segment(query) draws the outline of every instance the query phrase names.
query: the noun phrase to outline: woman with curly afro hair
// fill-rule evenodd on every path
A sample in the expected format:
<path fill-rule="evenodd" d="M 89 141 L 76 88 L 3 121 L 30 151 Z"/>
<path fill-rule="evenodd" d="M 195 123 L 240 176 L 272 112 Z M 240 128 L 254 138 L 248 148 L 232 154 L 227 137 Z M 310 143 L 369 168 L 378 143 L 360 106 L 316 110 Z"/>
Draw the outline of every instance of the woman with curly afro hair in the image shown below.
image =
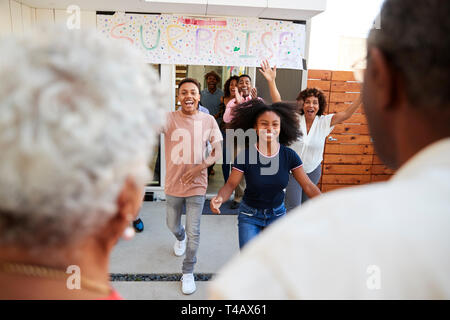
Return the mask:
<path fill-rule="evenodd" d="M 335 125 L 339 124 L 349 119 L 361 104 L 361 97 L 359 96 L 346 110 L 332 114 L 324 114 L 327 105 L 326 98 L 323 92 L 316 88 L 307 88 L 299 93 L 297 99 L 297 111 L 299 114 L 299 125 L 303 135 L 291 145 L 292 149 L 297 152 L 303 162 L 305 171 L 311 180 L 316 184 L 319 182 L 321 175 L 321 165 L 323 158 L 326 137 L 333 131 Z M 286 207 L 288 212 L 301 204 L 307 200 L 308 196 L 297 182 L 294 176 L 290 175 L 288 185 L 286 189 Z M 271 82 L 270 93 L 273 102 L 279 102 L 282 100 L 275 83 L 276 73 L 276 67 L 272 68 L 271 68 L 267 61 L 262 67 L 262 73 L 266 80 Z"/>
<path fill-rule="evenodd" d="M 302 162 L 296 152 L 286 146 L 295 141 L 301 136 L 298 118 L 295 107 L 285 103 L 278 103 L 267 105 L 259 99 L 253 99 L 233 109 L 233 119 L 228 127 L 234 129 L 239 143 L 245 142 L 247 136 L 249 141 L 246 148 L 238 155 L 232 167 L 232 171 L 227 182 L 210 202 L 211 210 L 215 213 L 220 213 L 220 205 L 227 200 L 244 175 L 246 180 L 246 187 L 243 198 L 240 204 L 238 218 L 239 242 L 240 248 L 273 222 L 285 215 L 286 211 L 284 204 L 284 190 L 288 184 L 290 171 L 309 197 L 314 197 L 320 194 L 320 190 L 308 177 L 302 167 Z"/>
<path fill-rule="evenodd" d="M 322 163 L 326 137 L 331 133 L 335 125 L 341 123 L 351 117 L 361 103 L 360 97 L 344 111 L 332 114 L 324 115 L 327 104 L 325 96 L 323 92 L 316 88 L 308 88 L 300 92 L 297 98 L 297 105 L 299 114 L 300 126 L 303 136 L 292 144 L 292 148 L 299 154 L 304 163 L 304 170 L 315 184 L 319 182 L 321 175 L 321 163 Z M 291 174 L 286 191 L 286 206 L 289 211 L 300 205 L 308 199 L 308 195 L 304 191 Z"/>

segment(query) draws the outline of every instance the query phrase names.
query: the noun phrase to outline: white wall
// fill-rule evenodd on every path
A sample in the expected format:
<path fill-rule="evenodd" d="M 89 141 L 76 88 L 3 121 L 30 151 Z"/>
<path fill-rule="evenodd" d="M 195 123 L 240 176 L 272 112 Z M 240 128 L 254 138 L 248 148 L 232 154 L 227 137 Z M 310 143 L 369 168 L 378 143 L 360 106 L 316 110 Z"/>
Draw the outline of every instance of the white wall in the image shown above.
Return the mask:
<path fill-rule="evenodd" d="M 384 0 L 328 0 L 326 11 L 316 16 L 311 19 L 311 36 L 309 56 L 309 69 L 342 70 L 351 70 L 351 66 L 355 60 L 365 55 L 365 41 L 372 24 L 379 12 L 382 4 Z"/>
<path fill-rule="evenodd" d="M 10 5 L 10 1 L 8 0 L 0 0 L 0 36 L 7 34 L 10 34 L 12 31 L 11 12 Z"/>
<path fill-rule="evenodd" d="M 0 0 L 0 36 L 11 34 L 15 34 L 20 35 L 37 25 L 52 24 L 56 23 L 65 24 L 67 20 L 72 14 L 65 11 L 67 10 L 34 8 L 31 7 L 13 0 Z M 91 28 L 96 28 L 96 11 L 80 11 L 80 29 Z"/>

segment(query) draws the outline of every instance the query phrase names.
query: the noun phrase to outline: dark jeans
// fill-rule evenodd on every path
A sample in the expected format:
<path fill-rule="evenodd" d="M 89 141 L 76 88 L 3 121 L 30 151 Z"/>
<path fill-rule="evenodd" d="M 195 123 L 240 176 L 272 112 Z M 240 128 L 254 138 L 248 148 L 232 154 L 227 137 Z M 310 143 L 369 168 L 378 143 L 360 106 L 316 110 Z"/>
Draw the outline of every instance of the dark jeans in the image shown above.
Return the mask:
<path fill-rule="evenodd" d="M 239 241 L 239 245 L 241 249 L 246 243 L 255 237 L 272 223 L 286 214 L 286 210 L 283 202 L 278 208 L 263 209 L 259 209 L 248 206 L 242 199 L 239 209 L 238 221 Z"/>

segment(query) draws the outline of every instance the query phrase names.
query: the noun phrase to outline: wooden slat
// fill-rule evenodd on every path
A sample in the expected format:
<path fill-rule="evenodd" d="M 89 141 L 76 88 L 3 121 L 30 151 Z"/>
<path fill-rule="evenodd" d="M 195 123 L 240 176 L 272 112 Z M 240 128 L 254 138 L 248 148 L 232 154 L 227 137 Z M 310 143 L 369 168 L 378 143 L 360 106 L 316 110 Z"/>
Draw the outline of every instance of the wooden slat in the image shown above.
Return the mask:
<path fill-rule="evenodd" d="M 373 164 L 377 164 L 384 165 L 384 162 L 375 154 L 374 153 Z"/>
<path fill-rule="evenodd" d="M 372 180 L 370 175 L 339 175 L 335 174 L 333 175 L 323 175 L 322 182 L 324 184 L 357 184 L 355 185 L 361 184 L 368 183 Z"/>
<path fill-rule="evenodd" d="M 326 143 L 325 148 L 325 154 L 364 154 L 371 155 L 375 152 L 374 151 L 373 145 L 369 144 L 363 145 L 352 145 L 336 144 L 332 144 Z"/>
<path fill-rule="evenodd" d="M 356 82 L 333 81 L 332 81 L 331 84 L 331 89 L 329 89 L 333 92 L 361 92 L 361 84 Z"/>
<path fill-rule="evenodd" d="M 356 100 L 358 98 L 359 94 L 360 93 L 349 93 L 335 92 L 331 92 L 330 94 L 330 98 L 329 102 L 352 102 Z"/>
<path fill-rule="evenodd" d="M 374 182 L 386 181 L 390 179 L 393 175 L 371 175 L 371 181 Z"/>
<path fill-rule="evenodd" d="M 333 133 L 344 133 L 363 134 L 369 134 L 369 129 L 367 125 L 352 124 L 348 124 L 344 123 L 342 124 L 336 125 L 333 131 Z"/>
<path fill-rule="evenodd" d="M 323 193 L 331 191 L 338 189 L 351 187 L 355 185 L 336 184 L 323 184 L 321 190 Z"/>
<path fill-rule="evenodd" d="M 333 71 L 332 74 L 332 80 L 335 81 L 355 81 L 354 74 L 352 71 Z"/>
<path fill-rule="evenodd" d="M 342 112 L 349 108 L 351 105 L 351 103 L 348 103 L 341 102 L 337 103 L 329 103 L 329 106 L 328 113 L 333 113 Z M 356 109 L 355 113 L 365 114 L 364 113 L 364 109 L 362 105 Z"/>
<path fill-rule="evenodd" d="M 393 174 L 395 171 L 391 169 L 390 169 L 386 166 L 385 165 L 381 165 L 375 164 L 376 165 L 372 165 L 372 169 L 371 173 L 374 175 L 378 175 L 380 174 L 384 175 L 385 174 Z"/>
<path fill-rule="evenodd" d="M 308 79 L 328 80 L 331 80 L 332 74 L 332 72 L 328 70 L 308 70 Z"/>
<path fill-rule="evenodd" d="M 317 88 L 323 91 L 330 91 L 330 87 L 331 83 L 330 81 L 322 80 L 308 80 L 307 85 L 308 88 Z"/>
<path fill-rule="evenodd" d="M 340 143 L 349 144 L 371 144 L 371 140 L 370 142 L 371 137 L 367 135 L 363 135 L 343 134 L 335 134 L 333 133 L 327 138 L 326 143 L 329 144 L 342 144 Z M 331 138 L 338 139 L 335 141 L 328 141 L 329 137 L 333 137 Z"/>
<path fill-rule="evenodd" d="M 367 124 L 367 119 L 365 115 L 363 114 L 353 114 L 350 118 L 344 121 L 343 123 L 347 123 L 362 124 Z"/>
<path fill-rule="evenodd" d="M 364 164 L 368 165 L 372 164 L 372 155 L 344 155 L 340 154 L 336 155 L 332 154 L 325 154 L 324 157 L 324 163 L 327 164 Z"/>
<path fill-rule="evenodd" d="M 344 165 L 328 164 L 324 164 L 324 175 L 327 174 L 350 174 L 348 175 L 355 174 L 370 174 L 371 165 Z"/>

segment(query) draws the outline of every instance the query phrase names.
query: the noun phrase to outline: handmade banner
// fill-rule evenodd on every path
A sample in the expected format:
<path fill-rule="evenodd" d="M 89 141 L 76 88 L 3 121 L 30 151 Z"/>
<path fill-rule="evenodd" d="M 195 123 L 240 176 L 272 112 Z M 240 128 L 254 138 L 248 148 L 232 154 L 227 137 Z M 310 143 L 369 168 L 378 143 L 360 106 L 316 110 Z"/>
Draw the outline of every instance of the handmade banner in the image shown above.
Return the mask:
<path fill-rule="evenodd" d="M 228 17 L 224 18 L 204 18 L 167 15 L 131 14 L 117 14 L 111 15 L 97 15 L 97 29 L 107 37 L 128 43 L 140 49 L 144 53 L 147 63 L 166 64 L 210 65 L 258 67 L 263 59 L 269 59 L 271 65 L 275 65 L 279 68 L 304 69 L 303 59 L 305 54 L 306 32 L 305 25 L 286 21 L 268 20 L 253 18 Z"/>

